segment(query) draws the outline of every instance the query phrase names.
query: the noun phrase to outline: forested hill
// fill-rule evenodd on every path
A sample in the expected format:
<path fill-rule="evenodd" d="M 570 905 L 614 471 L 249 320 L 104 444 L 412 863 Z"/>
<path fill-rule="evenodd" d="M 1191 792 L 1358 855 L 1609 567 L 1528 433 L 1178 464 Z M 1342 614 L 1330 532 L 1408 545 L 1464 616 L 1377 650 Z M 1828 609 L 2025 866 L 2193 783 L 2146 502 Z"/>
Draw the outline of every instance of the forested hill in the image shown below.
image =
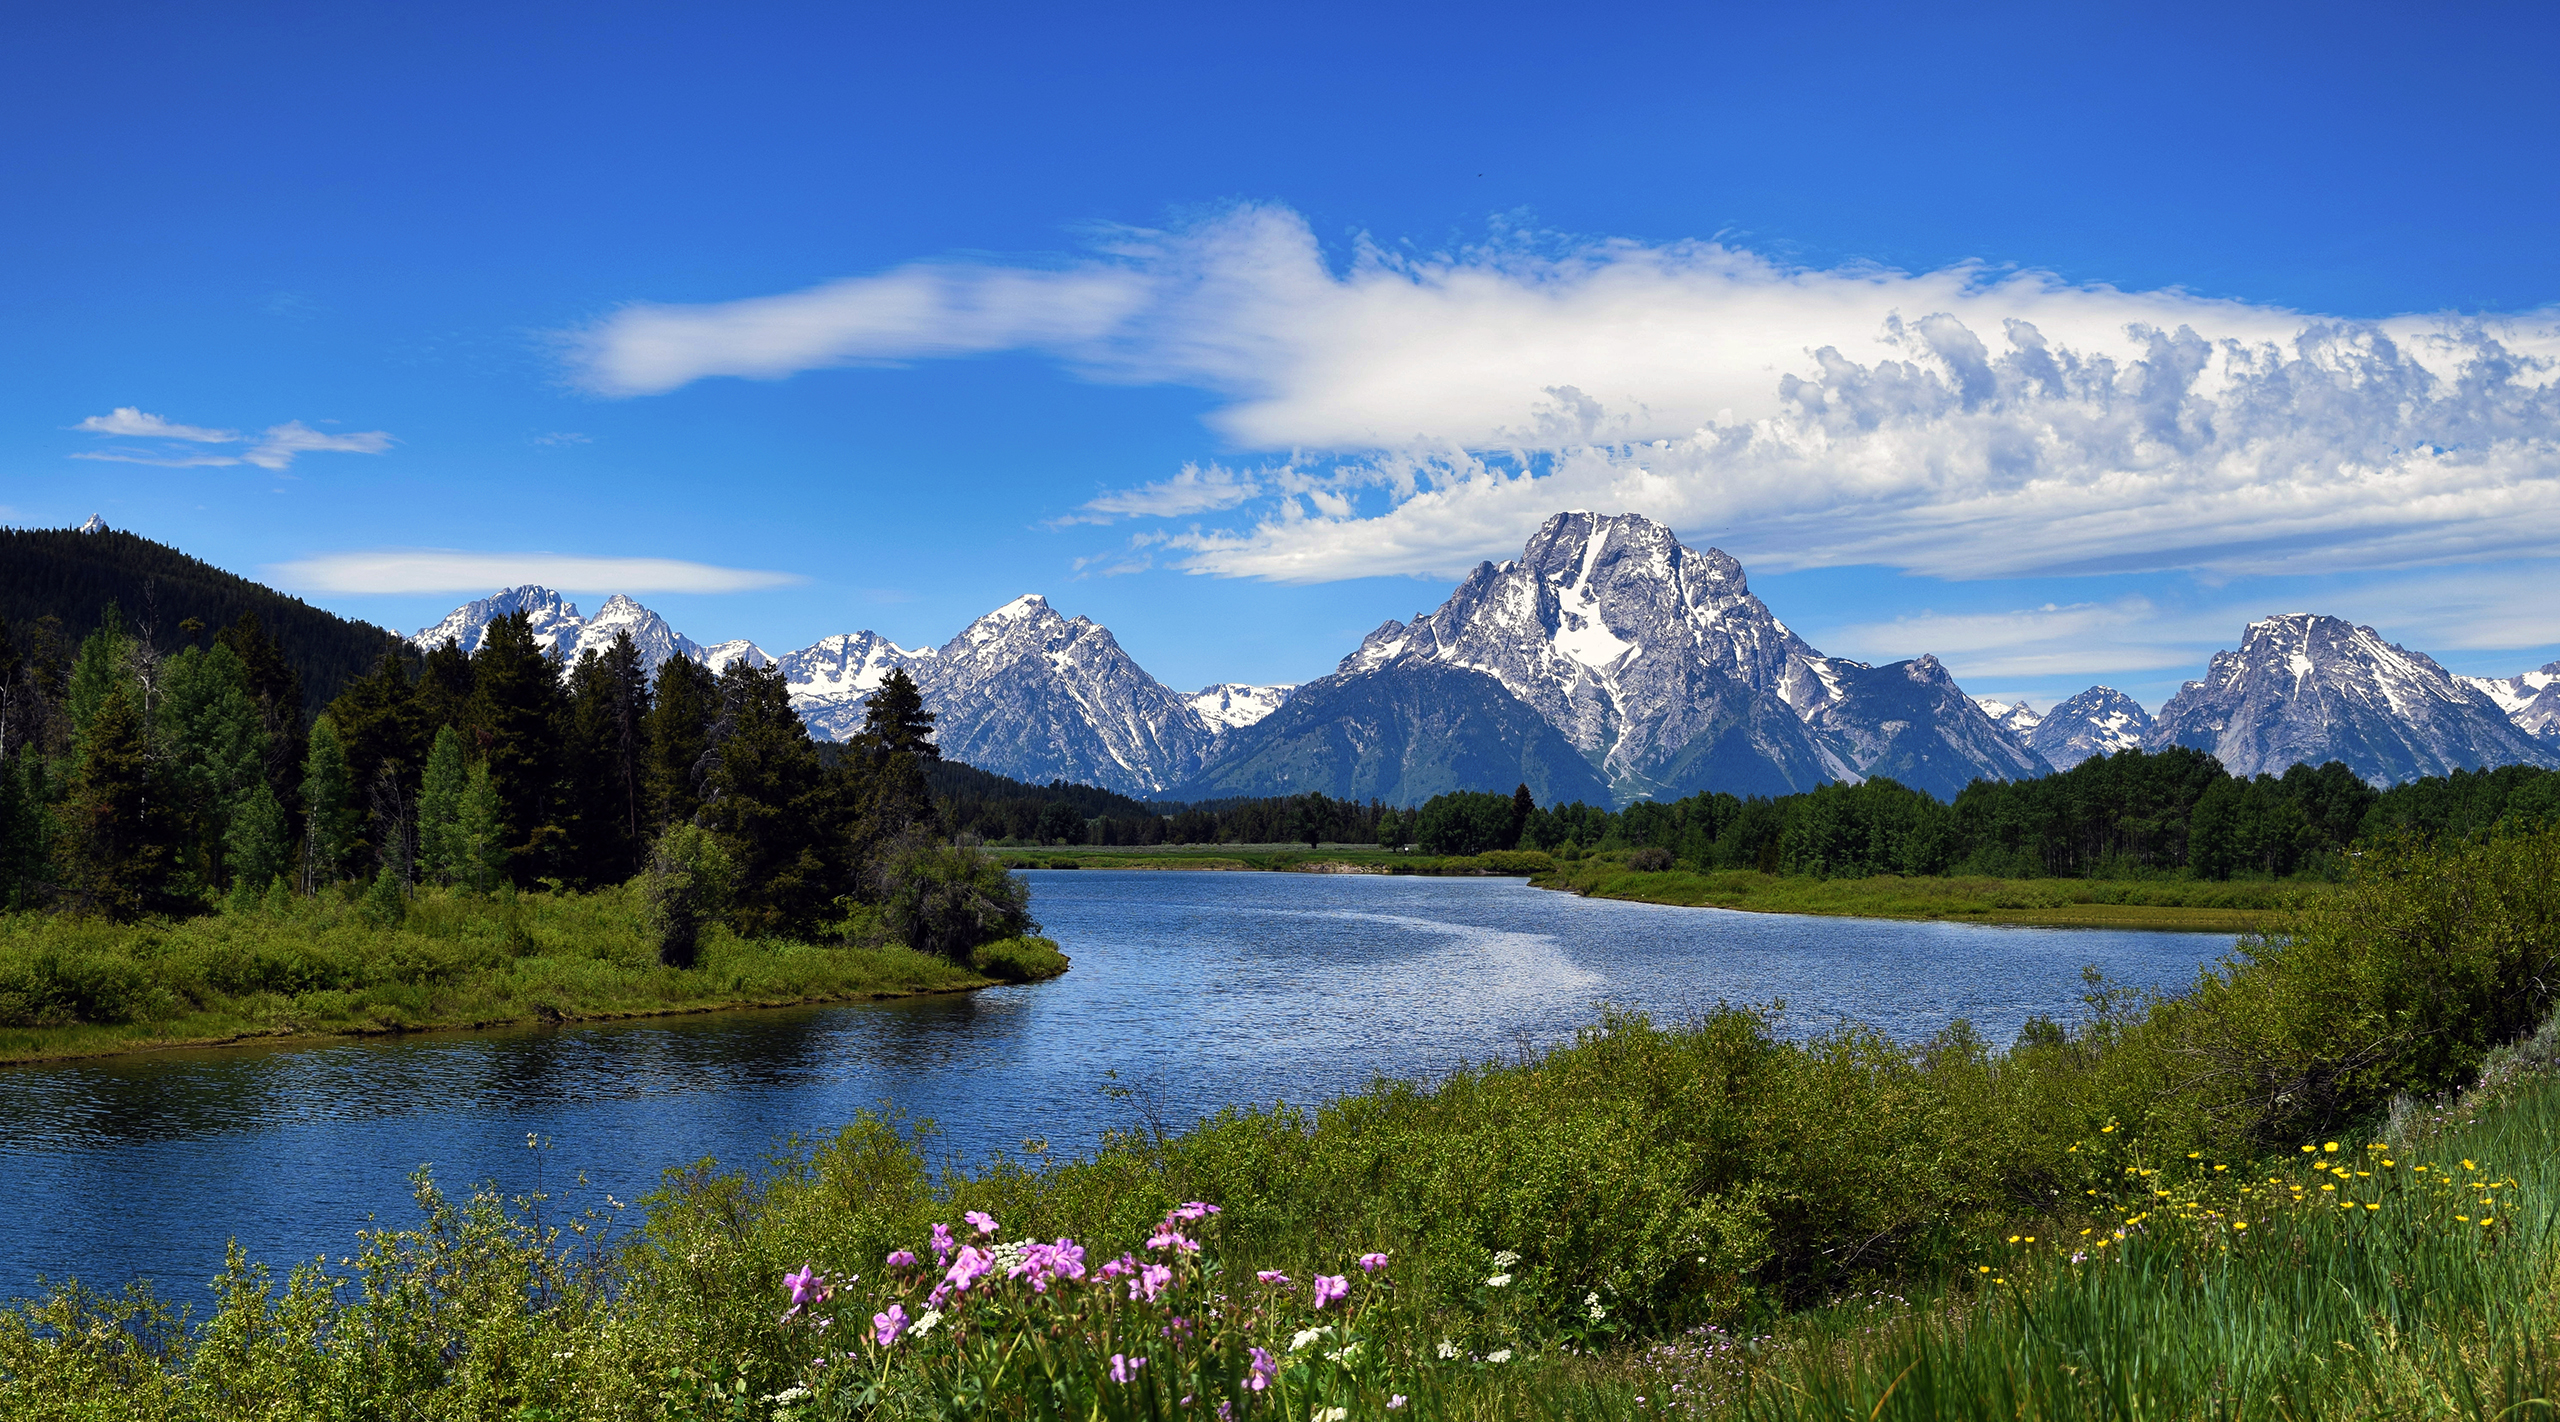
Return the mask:
<path fill-rule="evenodd" d="M 0 617 L 23 641 L 27 629 L 49 617 L 57 619 L 65 652 L 98 628 L 107 603 L 117 604 L 128 627 L 149 630 L 156 644 L 172 648 L 189 640 L 180 625 L 191 619 L 203 625 L 203 636 L 236 623 L 244 613 L 254 613 L 300 679 L 306 714 L 315 714 L 347 685 L 366 675 L 397 636 L 386 629 L 346 619 L 205 563 L 164 544 L 114 529 L 98 531 L 0 529 Z"/>

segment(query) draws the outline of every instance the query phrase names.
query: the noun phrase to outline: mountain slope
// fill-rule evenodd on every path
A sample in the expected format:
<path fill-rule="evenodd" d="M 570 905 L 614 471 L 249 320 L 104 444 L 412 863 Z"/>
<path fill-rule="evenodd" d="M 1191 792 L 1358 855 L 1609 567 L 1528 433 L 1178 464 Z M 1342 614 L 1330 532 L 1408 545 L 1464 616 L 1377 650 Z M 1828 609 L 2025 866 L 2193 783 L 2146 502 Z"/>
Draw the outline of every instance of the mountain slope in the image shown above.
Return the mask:
<path fill-rule="evenodd" d="M 2215 653 L 2204 680 L 2189 682 L 2162 710 L 2148 739 L 2151 746 L 2186 745 L 2211 752 L 2234 774 L 2281 773 L 2294 764 L 2340 760 L 2366 781 L 2383 786 L 2461 769 L 2507 764 L 2560 765 L 2560 752 L 2518 728 L 2488 694 L 2453 677 L 2432 659 L 2386 642 L 2372 629 L 2327 616 L 2296 614 L 2264 619 L 2247 627 L 2240 649 Z"/>
<path fill-rule="evenodd" d="M 2489 696 L 2516 726 L 2540 738 L 2560 738 L 2560 662 L 2553 662 L 2537 670 L 2508 678 L 2457 677 L 2461 682 Z"/>
<path fill-rule="evenodd" d="M 1333 797 L 1415 805 L 1447 790 L 1493 790 L 1525 782 L 1540 803 L 1607 803 L 1610 791 L 1572 742 L 1485 672 L 1421 662 L 1385 671 L 1355 669 L 1307 683 L 1199 776 L 1173 791 L 1171 798 L 1199 800 L 1318 792 Z"/>
<path fill-rule="evenodd" d="M 1158 794 L 1195 771 L 1213 735 L 1185 698 L 1145 673 L 1106 630 L 1086 617 L 1064 618 L 1040 596 L 1024 596 L 984 615 L 928 657 L 917 657 L 909 666 L 937 719 L 937 733 L 946 753 L 996 773 L 1034 781 L 1061 778 L 1140 796 Z"/>
<path fill-rule="evenodd" d="M 451 639 L 466 653 L 477 653 L 491 623 L 520 612 L 527 613 L 536 643 L 555 657 L 572 657 L 587 623 L 574 605 L 552 590 L 536 585 L 522 585 L 459 606 L 438 623 L 413 634 L 408 640 L 421 652 L 431 651 Z"/>
<path fill-rule="evenodd" d="M 2133 699 L 2106 686 L 2094 686 L 2065 701 L 2041 717 L 2025 737 L 2030 748 L 2057 770 L 2068 770 L 2095 755 L 2106 755 L 2145 744 L 2153 725 L 2152 717 Z"/>
<path fill-rule="evenodd" d="M 350 681 L 369 673 L 384 651 L 399 646 L 401 638 L 390 630 L 343 618 L 191 557 L 172 547 L 94 521 L 90 530 L 0 529 L 0 616 L 14 628 L 50 616 L 59 618 L 69 647 L 96 630 L 107 602 L 117 603 L 128 625 L 139 629 L 146 620 L 161 647 L 181 645 L 180 623 L 192 617 L 210 632 L 234 624 L 243 613 L 254 612 L 300 679 L 307 713 L 315 714 Z"/>
<path fill-rule="evenodd" d="M 1904 777 L 1947 796 L 1980 775 L 2006 778 L 2043 773 L 2043 763 L 1967 698 L 1932 657 L 1882 668 L 1825 656 L 1798 638 L 1752 594 L 1740 563 L 1718 549 L 1687 549 L 1666 527 L 1640 516 L 1573 512 L 1550 517 L 1513 561 L 1478 565 L 1437 610 L 1379 627 L 1326 680 L 1402 675 L 1421 667 L 1462 669 L 1488 677 L 1564 737 L 1616 803 L 1714 790 L 1773 795 L 1873 773 Z M 1237 778 L 1242 766 L 1269 763 L 1260 753 L 1289 709 L 1327 683 L 1301 688 L 1279 715 L 1219 739 L 1201 780 L 1233 793 L 1280 793 Z M 1452 752 L 1490 764 L 1506 753 L 1489 744 Z M 1451 727 L 1490 732 L 1496 721 L 1462 718 Z M 1378 793 L 1401 804 L 1416 796 L 1391 785 Z M 1304 714 L 1285 722 L 1303 736 Z"/>

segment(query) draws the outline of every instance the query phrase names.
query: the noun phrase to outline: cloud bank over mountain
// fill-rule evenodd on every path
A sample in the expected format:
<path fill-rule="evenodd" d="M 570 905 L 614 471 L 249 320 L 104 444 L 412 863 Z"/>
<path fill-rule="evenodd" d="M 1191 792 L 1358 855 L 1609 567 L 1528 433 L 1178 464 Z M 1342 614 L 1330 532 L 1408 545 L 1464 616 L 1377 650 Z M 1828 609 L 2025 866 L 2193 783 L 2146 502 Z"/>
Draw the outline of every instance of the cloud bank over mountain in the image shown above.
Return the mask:
<path fill-rule="evenodd" d="M 1088 257 L 1044 267 L 932 261 L 805 291 L 723 304 L 629 306 L 576 336 L 578 377 L 606 395 L 656 394 L 699 379 L 1014 350 L 1046 352 L 1090 380 L 1194 387 L 1226 397 L 1210 423 L 1234 445 L 1278 457 L 1189 470 L 1096 499 L 1059 522 L 1184 519 L 1135 534 L 1130 558 L 1219 575 L 1308 583 L 1391 572 L 1447 577 L 1512 548 L 1558 505 L 1634 509 L 1719 541 L 1773 570 L 1869 562 L 1950 579 L 2187 567 L 2221 575 L 2318 572 L 2535 554 L 2560 531 L 2560 313 L 2351 321 L 2169 291 L 2133 292 L 1972 265 L 1914 274 L 1864 266 L 1810 271 L 1718 243 L 1567 242 L 1509 233 L 1455 252 L 1423 253 L 1360 240 L 1337 267 L 1302 217 L 1280 206 L 1239 206 L 1171 231 L 1107 231 Z"/>

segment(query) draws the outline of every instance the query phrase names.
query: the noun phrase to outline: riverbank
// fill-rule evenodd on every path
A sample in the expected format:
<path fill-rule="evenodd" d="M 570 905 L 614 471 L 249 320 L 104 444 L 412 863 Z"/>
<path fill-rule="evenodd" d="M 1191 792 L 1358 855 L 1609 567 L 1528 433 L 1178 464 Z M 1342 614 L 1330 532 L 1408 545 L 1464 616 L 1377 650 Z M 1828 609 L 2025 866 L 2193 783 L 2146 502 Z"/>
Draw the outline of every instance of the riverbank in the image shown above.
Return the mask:
<path fill-rule="evenodd" d="M 999 847 L 989 849 L 1010 869 L 1092 869 L 1226 872 L 1276 872 L 1437 876 L 1528 876 L 1555 868 L 1553 856 L 1537 850 L 1497 851 L 1463 856 L 1435 855 L 1387 850 L 1373 845 L 1328 843 L 1312 848 L 1302 844 L 1238 844 L 1095 847 Z"/>
<path fill-rule="evenodd" d="M 870 948 L 739 937 L 719 927 L 706 932 L 693 968 L 662 967 L 631 892 L 617 888 L 586 894 L 525 893 L 493 898 L 446 890 L 422 891 L 397 923 L 385 923 L 356 898 L 282 896 L 256 910 L 122 925 L 42 913 L 0 916 L 0 1065 L 245 1042 L 622 1019 L 708 1011 L 869 1000 L 962 991 L 1063 973 L 1067 960 L 1047 940 L 1010 940 L 981 950 L 974 967 L 892 945 Z"/>
<path fill-rule="evenodd" d="M 2550 1024 L 2560 835 L 2419 854 L 2378 866 L 2174 999 L 2096 989 L 2075 1021 L 2038 1020 L 2003 1048 L 1959 1024 L 1909 1048 L 1852 1026 L 1794 1041 L 1762 1014 L 1725 1007 L 1667 1026 L 1616 1013 L 1569 1044 L 1411 1083 L 1383 1080 L 1314 1109 L 1235 1107 L 1185 1129 L 1133 1126 L 1081 1159 L 1051 1160 L 1042 1141 L 972 1172 L 930 1164 L 931 1135 L 871 1114 L 745 1171 L 700 1162 L 636 1205 L 565 1183 L 548 1196 L 447 1198 L 420 1176 L 422 1219 L 281 1284 L 236 1252 L 201 1326 L 181 1328 L 164 1293 L 59 1293 L 0 1317 L 0 1415 L 85 1416 L 62 1398 L 122 1416 L 291 1415 L 317 1394 L 352 1412 L 402 1407 L 428 1416 L 1057 1417 L 1422 1418 L 2113 1417 L 2133 1395 L 2156 1417 L 2540 1416 L 2560 1384 L 2546 1341 L 2560 1320 L 2560 1028 Z"/>
<path fill-rule="evenodd" d="M 1622 859 L 1593 857 L 1532 876 L 1532 885 L 1586 896 L 1690 907 L 1712 907 L 1754 912 L 2061 927 L 2100 927 L 2245 933 L 2263 930 L 2289 910 L 2319 904 L 2337 892 L 2337 885 L 2302 881 L 2215 881 L 1868 877 L 1826 880 L 1742 870 L 1641 872 L 1627 868 Z"/>

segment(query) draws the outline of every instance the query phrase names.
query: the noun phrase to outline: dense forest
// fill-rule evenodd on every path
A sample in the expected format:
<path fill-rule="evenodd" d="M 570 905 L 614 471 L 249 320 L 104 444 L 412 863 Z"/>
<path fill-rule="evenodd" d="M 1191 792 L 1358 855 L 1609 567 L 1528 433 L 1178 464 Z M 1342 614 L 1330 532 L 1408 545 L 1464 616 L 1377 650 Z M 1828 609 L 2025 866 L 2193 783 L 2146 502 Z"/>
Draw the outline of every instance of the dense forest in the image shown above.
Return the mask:
<path fill-rule="evenodd" d="M 979 773 L 941 793 L 951 822 L 994 840 L 1101 846 L 1306 842 L 1371 843 L 1447 855 L 1530 847 L 1571 858 L 1588 851 L 1657 849 L 1670 863 L 1824 877 L 1967 874 L 2020 878 L 2174 875 L 2214 879 L 2336 873 L 2355 847 L 2401 835 L 2426 839 L 2473 836 L 2501 825 L 2560 821 L 2560 774 L 2522 766 L 2456 773 L 2377 791 L 2336 762 L 2250 778 L 2232 776 L 2204 752 L 2174 747 L 2157 752 L 2130 750 L 2029 782 L 1975 781 L 1950 804 L 1887 779 L 1830 784 L 1800 795 L 1743 798 L 1721 792 L 1612 810 L 1581 804 L 1535 807 L 1525 793 L 1458 792 L 1407 810 L 1307 796 L 1188 805 L 1149 805 L 1086 787 L 1036 787 Z"/>
<path fill-rule="evenodd" d="M 205 630 L 229 627 L 251 614 L 297 679 L 303 717 L 314 715 L 346 685 L 367 674 L 386 649 L 406 646 L 388 629 L 346 619 L 186 555 L 175 548 L 119 530 L 0 529 L 0 615 L 23 652 L 64 658 L 101 625 L 110 605 L 130 629 L 163 646 L 201 638 Z"/>
<path fill-rule="evenodd" d="M 721 674 L 679 658 L 650 673 L 628 636 L 563 668 L 543 649 L 522 613 L 492 624 L 479 650 L 466 655 L 452 641 L 421 659 L 391 647 L 306 722 L 299 679 L 254 611 L 210 635 L 191 627 L 171 641 L 144 635 L 112 604 L 74 651 L 0 623 L 0 895 L 14 908 L 49 906 L 119 918 L 200 911 L 222 900 L 366 888 L 388 906 L 420 884 L 582 889 L 646 878 L 671 962 L 689 962 L 697 925 L 715 914 L 743 934 L 851 935 L 859 925 L 924 950 L 957 954 L 1031 929 L 1024 890 L 991 859 L 950 845 L 925 775 L 939 754 L 916 687 L 898 673 L 873 697 L 864 731 L 823 757 L 806 732 L 778 669 L 734 665 Z"/>

